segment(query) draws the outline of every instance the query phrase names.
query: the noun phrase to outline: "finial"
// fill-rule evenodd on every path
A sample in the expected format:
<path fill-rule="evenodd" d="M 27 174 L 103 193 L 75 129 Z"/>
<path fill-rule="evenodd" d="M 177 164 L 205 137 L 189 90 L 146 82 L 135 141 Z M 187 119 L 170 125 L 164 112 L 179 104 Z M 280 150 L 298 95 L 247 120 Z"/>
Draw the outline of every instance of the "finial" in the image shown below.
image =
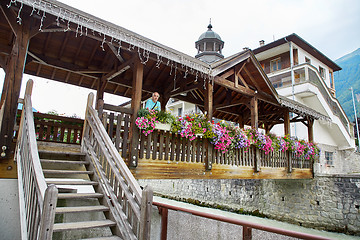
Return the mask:
<path fill-rule="evenodd" d="M 211 21 L 211 17 L 210 20 L 208 27 L 208 30 L 211 30 L 212 28 Z"/>

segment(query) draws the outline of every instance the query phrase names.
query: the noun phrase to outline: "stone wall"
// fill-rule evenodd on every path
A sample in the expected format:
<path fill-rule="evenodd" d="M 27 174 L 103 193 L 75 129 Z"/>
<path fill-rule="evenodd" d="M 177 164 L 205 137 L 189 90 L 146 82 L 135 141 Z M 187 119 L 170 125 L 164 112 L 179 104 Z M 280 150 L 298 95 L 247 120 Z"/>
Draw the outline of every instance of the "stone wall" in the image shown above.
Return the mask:
<path fill-rule="evenodd" d="M 345 176 L 319 176 L 314 179 L 298 180 L 255 180 L 239 179 L 227 180 L 223 179 L 219 180 L 198 180 L 194 179 L 178 180 L 139 180 L 140 186 L 151 185 L 155 193 L 175 199 L 186 201 L 202 205 L 210 205 L 214 207 L 227 209 L 250 214 L 259 215 L 274 219 L 296 224 L 303 226 L 331 231 L 335 231 L 353 234 L 360 235 L 360 176 L 347 177 Z"/>
<path fill-rule="evenodd" d="M 320 175 L 327 174 L 333 175 L 334 174 L 360 174 L 360 154 L 353 149 L 341 150 L 337 147 L 323 144 L 317 144 L 321 150 L 320 154 L 319 161 L 314 164 L 314 171 L 315 175 L 320 174 Z M 325 155 L 325 151 L 333 153 L 333 164 L 329 166 L 326 162 Z"/>

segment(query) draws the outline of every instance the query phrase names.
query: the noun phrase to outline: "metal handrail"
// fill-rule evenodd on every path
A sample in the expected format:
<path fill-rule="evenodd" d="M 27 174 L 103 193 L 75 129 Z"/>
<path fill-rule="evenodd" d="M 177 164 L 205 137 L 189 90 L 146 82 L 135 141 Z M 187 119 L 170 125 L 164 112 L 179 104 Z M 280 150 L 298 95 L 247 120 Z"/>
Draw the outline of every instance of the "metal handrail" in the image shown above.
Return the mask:
<path fill-rule="evenodd" d="M 304 233 L 272 227 L 245 221 L 214 214 L 208 213 L 186 208 L 176 206 L 162 203 L 154 201 L 152 204 L 156 206 L 160 209 L 179 211 L 189 213 L 193 215 L 206 218 L 229 223 L 242 226 L 243 228 L 243 239 L 248 240 L 252 240 L 252 229 L 257 229 L 263 231 L 270 232 L 296 238 L 312 240 L 327 240 L 330 238 L 327 238 L 310 234 Z M 167 229 L 162 229 L 161 236 L 161 240 L 166 239 L 166 235 Z M 166 227 L 168 225 L 162 221 L 161 225 Z M 167 222 L 167 216 L 163 216 L 161 220 L 165 219 Z M 168 211 L 159 211 L 161 212 L 165 212 L 166 215 Z"/>
<path fill-rule="evenodd" d="M 106 193 L 104 197 L 108 203 L 111 213 L 115 219 L 120 236 L 125 239 L 150 239 L 150 221 L 151 215 L 150 213 L 152 201 L 152 191 L 150 187 L 141 190 L 140 186 L 119 154 L 102 124 L 95 109 L 92 107 L 94 96 L 91 92 L 88 98 L 88 102 L 85 117 L 82 142 L 82 151 L 88 154 L 95 169 L 95 173 L 99 180 L 99 185 L 103 190 Z"/>
<path fill-rule="evenodd" d="M 31 96 L 33 81 L 28 80 L 24 100 L 23 109 L 21 117 L 15 155 L 15 161 L 17 162 L 18 178 L 19 192 L 20 212 L 21 234 L 22 239 L 38 239 L 45 240 L 52 239 L 52 232 L 55 215 L 55 210 L 57 199 L 58 191 L 55 185 L 51 185 L 47 186 L 40 162 L 35 134 L 34 121 L 32 110 Z"/>

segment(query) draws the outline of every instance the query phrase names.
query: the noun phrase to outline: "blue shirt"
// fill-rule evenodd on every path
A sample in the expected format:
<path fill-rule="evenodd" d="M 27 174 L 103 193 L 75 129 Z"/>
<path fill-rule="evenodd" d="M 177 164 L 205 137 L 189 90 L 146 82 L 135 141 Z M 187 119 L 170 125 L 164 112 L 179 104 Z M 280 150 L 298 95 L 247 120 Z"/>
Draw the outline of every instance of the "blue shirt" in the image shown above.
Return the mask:
<path fill-rule="evenodd" d="M 159 101 L 158 100 L 155 104 L 152 99 L 148 99 L 146 102 L 145 108 L 150 109 L 148 110 L 153 110 L 151 109 L 159 111 L 161 110 L 161 106 Z"/>

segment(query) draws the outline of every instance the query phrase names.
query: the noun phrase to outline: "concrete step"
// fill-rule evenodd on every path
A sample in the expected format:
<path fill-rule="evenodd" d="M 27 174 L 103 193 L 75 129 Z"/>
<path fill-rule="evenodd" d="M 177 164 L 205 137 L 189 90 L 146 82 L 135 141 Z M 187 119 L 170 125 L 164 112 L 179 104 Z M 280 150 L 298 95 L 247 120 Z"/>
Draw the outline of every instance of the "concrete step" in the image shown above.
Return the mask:
<path fill-rule="evenodd" d="M 77 180 L 70 181 L 54 180 L 46 180 L 47 184 L 64 185 L 91 185 L 95 186 L 93 185 L 98 185 L 98 182 L 92 181 L 75 181 Z"/>
<path fill-rule="evenodd" d="M 73 170 L 59 170 L 47 169 L 43 169 L 43 173 L 46 174 L 67 174 L 65 175 L 70 174 L 93 174 L 93 171 L 89 171 Z"/>
<path fill-rule="evenodd" d="M 56 214 L 73 213 L 90 212 L 94 212 L 109 211 L 109 208 L 105 206 L 101 205 L 99 206 L 89 206 L 71 207 L 57 207 L 56 210 Z"/>
<path fill-rule="evenodd" d="M 58 223 L 54 224 L 53 231 L 56 232 L 64 231 L 69 230 L 73 230 L 86 229 L 104 227 L 111 227 L 116 225 L 116 223 L 110 220 L 102 220 L 100 221 L 90 221 L 80 222 L 62 223 Z"/>
<path fill-rule="evenodd" d="M 74 199 L 91 198 L 99 198 L 103 197 L 103 194 L 99 193 L 59 193 L 58 195 L 58 199 Z"/>

